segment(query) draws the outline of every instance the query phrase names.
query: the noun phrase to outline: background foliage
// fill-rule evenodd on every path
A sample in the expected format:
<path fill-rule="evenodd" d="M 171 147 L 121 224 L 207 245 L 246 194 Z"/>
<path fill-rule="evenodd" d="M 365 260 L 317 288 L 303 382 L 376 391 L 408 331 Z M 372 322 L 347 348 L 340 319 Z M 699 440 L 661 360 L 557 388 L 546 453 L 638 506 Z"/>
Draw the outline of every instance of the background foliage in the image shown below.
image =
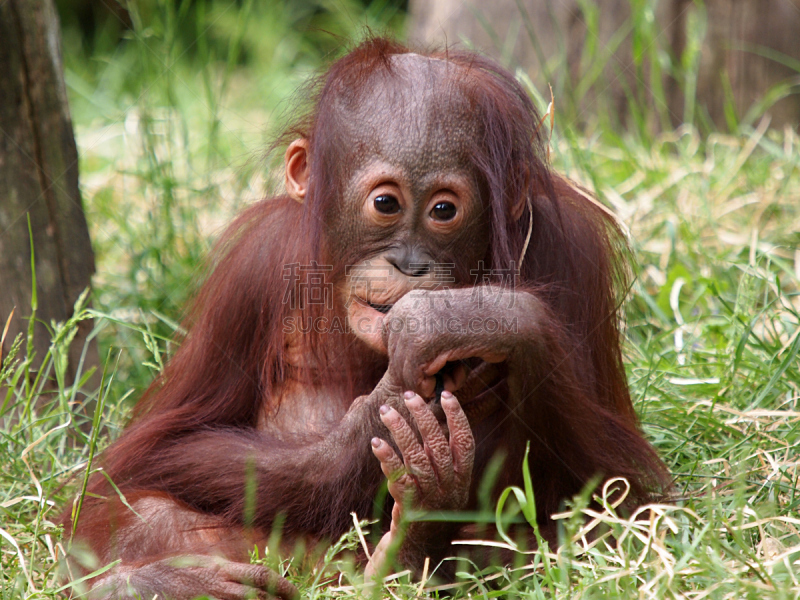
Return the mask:
<path fill-rule="evenodd" d="M 577 115 L 575 98 L 597 70 L 600 54 L 588 57 L 578 79 L 554 81 L 556 119 L 551 144 L 552 165 L 597 194 L 630 229 L 637 277 L 626 302 L 626 356 L 632 389 L 643 428 L 675 476 L 675 496 L 652 511 L 650 520 L 634 522 L 616 515 L 612 507 L 584 522 L 579 499 L 564 521 L 563 545 L 481 573 L 464 564 L 458 592 L 477 596 L 621 598 L 783 598 L 800 596 L 799 433 L 800 413 L 800 140 L 795 129 L 769 130 L 768 99 L 744 119 L 731 119 L 725 132 L 711 130 L 687 113 L 686 123 L 676 129 L 659 127 L 658 102 L 644 104 L 625 129 L 602 112 Z M 96 319 L 106 370 L 91 424 L 76 409 L 81 386 L 44 386 L 47 372 L 58 375 L 73 323 L 54 325 L 54 342 L 41 376 L 28 371 L 25 339 L 16 354 L 4 358 L 0 404 L 0 576 L 0 599 L 69 594 L 55 575 L 60 534 L 53 521 L 81 484 L 86 465 L 120 430 L 135 399 L 169 355 L 182 307 L 204 274 L 203 259 L 221 228 L 241 207 L 274 189 L 272 161 L 263 151 L 291 113 L 294 90 L 310 75 L 370 29 L 403 35 L 404 5 L 390 1 L 306 0 L 286 3 L 148 0 L 129 4 L 129 23 L 107 15 L 87 25 L 78 12 L 63 11 L 65 70 L 81 160 L 81 185 L 98 264 L 91 313 Z M 358 575 L 345 565 L 343 580 L 284 562 L 307 596 L 361 595 Z M 641 18 L 630 24 L 643 61 L 656 61 L 691 95 L 691 58 L 648 55 L 657 32 L 653 23 Z M 401 578 L 392 584 L 398 597 L 438 593 Z M 545 112 L 550 91 L 533 89 L 522 68 L 517 73 Z M 605 527 L 605 535 L 590 545 L 580 535 L 591 526 Z M 703 42 L 703 27 L 689 29 L 689 51 Z M 630 0 L 636 16 L 647 2 Z"/>

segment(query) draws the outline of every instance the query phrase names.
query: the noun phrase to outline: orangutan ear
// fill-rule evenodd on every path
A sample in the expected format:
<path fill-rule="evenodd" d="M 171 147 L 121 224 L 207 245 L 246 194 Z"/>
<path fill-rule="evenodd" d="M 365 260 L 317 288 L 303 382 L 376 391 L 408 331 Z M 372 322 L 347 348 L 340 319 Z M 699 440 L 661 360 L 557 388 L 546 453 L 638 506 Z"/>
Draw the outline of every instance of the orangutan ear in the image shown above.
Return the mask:
<path fill-rule="evenodd" d="M 308 152 L 308 140 L 301 138 L 292 142 L 287 149 L 285 155 L 285 186 L 288 195 L 300 203 L 304 202 L 307 191 L 309 175 Z"/>

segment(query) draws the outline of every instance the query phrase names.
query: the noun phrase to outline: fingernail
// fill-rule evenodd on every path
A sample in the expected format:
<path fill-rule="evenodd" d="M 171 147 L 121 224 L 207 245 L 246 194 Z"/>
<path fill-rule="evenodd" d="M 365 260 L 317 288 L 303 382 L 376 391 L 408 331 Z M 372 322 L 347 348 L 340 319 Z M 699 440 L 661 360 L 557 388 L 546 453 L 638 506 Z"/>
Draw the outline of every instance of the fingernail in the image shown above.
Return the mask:
<path fill-rule="evenodd" d="M 377 449 L 381 446 L 382 442 L 383 441 L 379 438 L 375 437 L 371 439 L 371 444 L 373 448 Z"/>
<path fill-rule="evenodd" d="M 413 398 L 414 398 L 415 394 L 416 396 L 415 392 L 411 391 L 408 391 L 404 392 L 404 398 L 405 400 L 409 400 Z"/>
<path fill-rule="evenodd" d="M 446 390 L 442 392 L 441 397 L 442 398 L 444 399 L 448 399 L 453 398 L 453 394 L 449 391 L 446 391 Z"/>
<path fill-rule="evenodd" d="M 384 415 L 388 413 L 390 409 L 387 405 L 382 405 L 379 409 L 379 413 L 382 415 Z"/>

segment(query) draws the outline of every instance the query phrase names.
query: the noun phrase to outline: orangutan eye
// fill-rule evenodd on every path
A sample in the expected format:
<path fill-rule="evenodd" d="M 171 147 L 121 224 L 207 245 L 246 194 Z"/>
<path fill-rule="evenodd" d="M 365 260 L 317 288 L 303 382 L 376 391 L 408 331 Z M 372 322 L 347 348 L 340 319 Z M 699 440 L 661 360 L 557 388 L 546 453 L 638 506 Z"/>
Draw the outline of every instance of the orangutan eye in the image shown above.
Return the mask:
<path fill-rule="evenodd" d="M 433 208 L 430 213 L 433 218 L 440 221 L 447 221 L 451 220 L 455 217 L 457 210 L 455 205 L 450 202 L 438 202 Z"/>
<path fill-rule="evenodd" d="M 380 213 L 389 215 L 398 213 L 401 208 L 397 198 L 391 195 L 385 194 L 376 197 L 373 202 L 375 209 Z"/>

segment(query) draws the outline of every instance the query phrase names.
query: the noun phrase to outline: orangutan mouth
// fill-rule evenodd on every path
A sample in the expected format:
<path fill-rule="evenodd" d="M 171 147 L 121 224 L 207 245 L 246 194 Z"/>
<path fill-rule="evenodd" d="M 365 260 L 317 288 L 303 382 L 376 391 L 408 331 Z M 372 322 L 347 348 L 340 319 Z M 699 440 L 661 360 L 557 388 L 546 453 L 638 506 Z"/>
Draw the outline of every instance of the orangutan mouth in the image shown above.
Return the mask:
<path fill-rule="evenodd" d="M 383 314 L 386 314 L 392 308 L 393 304 L 374 304 L 376 303 L 368 303 L 370 307 Z"/>

